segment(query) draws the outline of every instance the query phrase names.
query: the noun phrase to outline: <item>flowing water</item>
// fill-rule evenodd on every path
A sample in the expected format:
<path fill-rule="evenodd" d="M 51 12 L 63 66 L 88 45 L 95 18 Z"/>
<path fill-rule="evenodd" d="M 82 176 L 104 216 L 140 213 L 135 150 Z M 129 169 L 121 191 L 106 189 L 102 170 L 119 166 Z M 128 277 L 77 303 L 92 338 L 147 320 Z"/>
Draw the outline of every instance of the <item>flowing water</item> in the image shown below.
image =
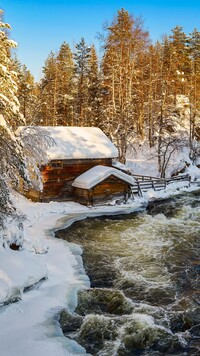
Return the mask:
<path fill-rule="evenodd" d="M 67 311 L 61 312 L 60 322 L 64 333 L 67 338 L 74 340 L 84 347 L 88 354 L 109 356 L 118 355 L 150 355 L 154 356 L 167 355 L 200 355 L 200 191 L 177 197 L 169 201 L 152 205 L 146 212 L 119 218 L 89 219 L 76 223 L 70 228 L 58 232 L 57 236 L 82 246 L 84 268 L 91 281 L 91 288 L 79 291 L 77 306 L 73 314 Z"/>

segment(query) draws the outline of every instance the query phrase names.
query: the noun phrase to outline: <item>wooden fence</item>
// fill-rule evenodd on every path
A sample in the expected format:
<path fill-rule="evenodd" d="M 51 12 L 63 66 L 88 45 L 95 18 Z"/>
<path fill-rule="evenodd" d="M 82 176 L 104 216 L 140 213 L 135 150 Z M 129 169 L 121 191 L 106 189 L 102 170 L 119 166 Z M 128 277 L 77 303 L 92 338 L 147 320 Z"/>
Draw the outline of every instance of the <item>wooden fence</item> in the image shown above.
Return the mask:
<path fill-rule="evenodd" d="M 147 190 L 152 189 L 155 191 L 163 190 L 165 189 L 167 185 L 177 182 L 181 181 L 186 182 L 186 186 L 190 186 L 190 177 L 188 174 L 177 176 L 176 176 L 169 178 L 160 178 L 149 176 L 131 174 L 135 179 L 135 183 L 132 187 L 132 193 L 135 194 L 142 196 L 142 192 L 146 192 Z"/>

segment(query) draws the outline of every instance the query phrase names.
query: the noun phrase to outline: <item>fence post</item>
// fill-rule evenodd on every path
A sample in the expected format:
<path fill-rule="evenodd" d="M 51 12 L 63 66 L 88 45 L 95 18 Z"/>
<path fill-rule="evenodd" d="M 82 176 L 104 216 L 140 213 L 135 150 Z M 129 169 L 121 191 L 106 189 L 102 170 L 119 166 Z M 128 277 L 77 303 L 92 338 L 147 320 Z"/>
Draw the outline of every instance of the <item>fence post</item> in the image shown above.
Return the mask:
<path fill-rule="evenodd" d="M 140 187 L 140 185 L 139 181 L 137 181 L 138 187 L 138 195 L 143 196 L 142 191 Z"/>
<path fill-rule="evenodd" d="M 154 182 L 155 181 L 151 180 L 152 184 L 152 188 L 154 189 L 155 192 L 155 187 Z"/>

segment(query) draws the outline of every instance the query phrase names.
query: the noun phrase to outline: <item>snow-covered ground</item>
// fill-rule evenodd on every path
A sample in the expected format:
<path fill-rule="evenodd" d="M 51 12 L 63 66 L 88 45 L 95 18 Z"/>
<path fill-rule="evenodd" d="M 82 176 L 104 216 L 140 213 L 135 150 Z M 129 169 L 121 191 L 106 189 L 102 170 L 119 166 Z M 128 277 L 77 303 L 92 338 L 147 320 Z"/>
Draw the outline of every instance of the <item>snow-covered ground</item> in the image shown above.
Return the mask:
<path fill-rule="evenodd" d="M 127 153 L 126 165 L 130 170 L 136 174 L 146 175 L 149 176 L 160 177 L 160 173 L 158 173 L 157 151 L 156 147 L 149 148 L 149 144 L 146 142 L 140 142 L 136 144 L 135 143 L 134 148 L 130 146 Z M 187 164 L 188 167 L 188 172 L 199 172 L 199 169 L 193 163 L 189 157 L 189 147 L 182 147 L 181 149 L 174 152 L 171 157 L 167 166 L 165 173 L 165 177 L 170 177 L 185 168 Z M 199 164 L 198 159 L 196 164 Z M 166 158 L 169 156 L 167 154 Z M 187 173 L 186 171 L 183 173 Z"/>
<path fill-rule="evenodd" d="M 125 214 L 144 208 L 150 198 L 160 198 L 179 193 L 181 189 L 185 190 L 182 183 L 177 183 L 167 187 L 166 191 L 158 192 L 151 190 L 142 197 L 123 205 L 112 205 L 93 207 L 86 207 L 73 202 L 59 203 L 55 202 L 45 203 L 32 203 L 16 193 L 13 198 L 19 212 L 26 215 L 26 219 L 24 223 L 24 237 L 23 248 L 19 251 L 12 250 L 8 247 L 0 246 L 0 302 L 1 306 L 0 311 L 0 355 L 5 356 L 40 356 L 83 355 L 86 351 L 75 343 L 66 339 L 63 335 L 56 317 L 61 309 L 65 307 L 73 310 L 76 305 L 76 293 L 79 288 L 89 287 L 89 281 L 84 272 L 82 264 L 80 247 L 76 245 L 70 245 L 66 242 L 55 238 L 54 231 L 63 227 L 69 226 L 73 221 L 91 216 Z M 20 301 L 6 305 L 5 303 L 18 298 Z M 31 289 L 27 288 L 36 285 Z M 188 189 L 194 189 L 194 186 Z"/>

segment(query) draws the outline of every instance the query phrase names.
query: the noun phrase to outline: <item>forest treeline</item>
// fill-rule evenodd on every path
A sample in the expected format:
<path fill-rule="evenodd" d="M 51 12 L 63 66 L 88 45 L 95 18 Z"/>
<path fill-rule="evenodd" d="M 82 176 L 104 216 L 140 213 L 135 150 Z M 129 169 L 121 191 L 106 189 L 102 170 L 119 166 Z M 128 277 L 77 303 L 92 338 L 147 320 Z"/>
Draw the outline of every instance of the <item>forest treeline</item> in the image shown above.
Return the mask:
<path fill-rule="evenodd" d="M 44 63 L 42 80 L 38 83 L 34 83 L 34 78 L 28 70 L 15 59 L 16 70 L 19 74 L 18 79 L 18 97 L 20 104 L 20 110 L 25 118 L 28 125 L 37 125 L 98 126 L 118 145 L 121 160 L 124 161 L 128 145 L 135 139 L 147 140 L 150 146 L 158 143 L 158 156 L 162 156 L 163 138 L 167 134 L 174 143 L 178 125 L 181 126 L 180 117 L 177 107 L 177 99 L 182 95 L 188 98 L 188 142 L 192 148 L 193 139 L 199 139 L 200 79 L 200 33 L 196 28 L 189 35 L 185 34 L 182 27 L 177 26 L 172 30 L 170 35 L 163 36 L 162 40 L 152 44 L 148 32 L 144 30 L 143 24 L 139 18 L 135 18 L 122 8 L 109 26 L 105 26 L 101 39 L 101 58 L 98 57 L 95 45 L 88 46 L 83 37 L 75 47 L 74 53 L 66 42 L 62 43 L 58 53 L 51 52 Z"/>
<path fill-rule="evenodd" d="M 112 22 L 104 27 L 103 33 L 99 38 L 102 50 L 99 58 L 95 46 L 86 44 L 83 37 L 75 46 L 74 52 L 66 42 L 62 43 L 57 53 L 50 52 L 44 64 L 42 77 L 39 82 L 35 82 L 34 78 L 25 65 L 21 64 L 17 58 L 13 58 L 12 50 L 17 44 L 9 38 L 10 25 L 3 23 L 3 10 L 0 14 L 0 142 L 1 149 L 0 168 L 1 177 L 7 174 L 13 179 L 16 170 L 27 179 L 27 173 L 25 166 L 26 155 L 22 143 L 17 140 L 13 134 L 18 125 L 35 125 L 46 126 L 55 125 L 78 126 L 98 126 L 107 134 L 118 147 L 120 160 L 125 161 L 127 149 L 136 142 L 146 142 L 151 147 L 156 147 L 158 167 L 161 176 L 165 176 L 166 167 L 174 151 L 184 145 L 190 147 L 190 156 L 194 161 L 200 150 L 198 143 L 200 135 L 199 111 L 200 107 L 200 33 L 196 28 L 187 36 L 181 26 L 176 26 L 169 35 L 164 35 L 160 41 L 153 43 L 140 18 L 136 18 L 123 9 L 117 12 Z M 1 185 L 5 184 L 5 180 L 0 179 Z M 31 149 L 31 145 L 27 143 L 27 148 Z"/>

